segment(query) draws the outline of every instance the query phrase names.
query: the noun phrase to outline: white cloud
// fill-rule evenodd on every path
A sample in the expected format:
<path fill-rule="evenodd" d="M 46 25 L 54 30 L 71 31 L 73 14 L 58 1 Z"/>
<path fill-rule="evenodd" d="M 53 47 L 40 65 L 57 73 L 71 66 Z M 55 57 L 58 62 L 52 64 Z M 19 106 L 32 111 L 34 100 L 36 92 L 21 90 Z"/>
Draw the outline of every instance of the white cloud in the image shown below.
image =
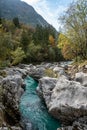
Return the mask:
<path fill-rule="evenodd" d="M 20 1 L 24 1 L 31 5 L 32 5 L 40 1 L 41 0 L 22 0 Z"/>
<path fill-rule="evenodd" d="M 66 9 L 63 5 L 62 7 L 61 5 L 56 8 L 53 8 L 53 9 L 50 7 L 48 2 L 46 1 L 48 0 L 44 0 L 40 1 L 37 5 L 36 3 L 34 7 L 36 11 L 44 17 L 44 19 L 48 21 L 48 23 L 50 23 L 52 25 L 58 30 L 61 25 L 58 21 L 58 18 L 61 13 Z"/>

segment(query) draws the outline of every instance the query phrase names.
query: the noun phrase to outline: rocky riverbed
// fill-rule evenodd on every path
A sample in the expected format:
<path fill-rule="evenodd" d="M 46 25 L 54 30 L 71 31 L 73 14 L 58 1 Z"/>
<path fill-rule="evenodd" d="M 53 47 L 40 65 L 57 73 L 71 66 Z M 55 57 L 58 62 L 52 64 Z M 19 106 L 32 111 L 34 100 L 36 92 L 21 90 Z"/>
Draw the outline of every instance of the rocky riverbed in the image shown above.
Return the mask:
<path fill-rule="evenodd" d="M 63 128 L 58 128 L 58 130 L 87 130 L 87 65 L 84 66 L 83 69 L 79 69 L 74 74 L 70 73 L 70 68 L 72 71 L 72 66 L 62 65 L 61 67 L 61 65 L 57 63 L 51 64 L 53 63 L 42 63 L 41 65 L 37 65 L 35 66 L 31 64 L 29 65 L 25 65 L 21 64 L 17 67 L 6 68 L 2 70 L 0 70 L 0 98 L 1 96 L 0 103 L 0 129 L 2 130 L 2 126 L 4 130 L 8 129 L 17 130 L 22 130 L 23 126 L 21 122 L 21 117 L 19 109 L 19 103 L 21 95 L 23 94 L 25 89 L 24 78 L 28 75 L 39 81 L 39 84 L 37 88 L 37 92 L 40 97 L 44 100 L 50 114 L 61 121 L 62 123 Z"/>

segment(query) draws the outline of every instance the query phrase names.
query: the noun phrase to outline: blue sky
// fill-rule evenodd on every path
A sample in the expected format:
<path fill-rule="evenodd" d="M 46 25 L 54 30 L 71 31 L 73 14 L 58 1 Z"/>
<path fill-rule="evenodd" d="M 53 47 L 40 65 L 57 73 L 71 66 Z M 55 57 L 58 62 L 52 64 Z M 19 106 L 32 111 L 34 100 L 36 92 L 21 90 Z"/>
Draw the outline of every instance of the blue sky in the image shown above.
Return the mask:
<path fill-rule="evenodd" d="M 58 30 L 61 25 L 58 20 L 58 18 L 67 8 L 67 6 L 74 0 L 21 0 L 24 1 L 33 6 L 36 11 L 41 15 L 42 15 L 45 20 L 52 25 Z"/>

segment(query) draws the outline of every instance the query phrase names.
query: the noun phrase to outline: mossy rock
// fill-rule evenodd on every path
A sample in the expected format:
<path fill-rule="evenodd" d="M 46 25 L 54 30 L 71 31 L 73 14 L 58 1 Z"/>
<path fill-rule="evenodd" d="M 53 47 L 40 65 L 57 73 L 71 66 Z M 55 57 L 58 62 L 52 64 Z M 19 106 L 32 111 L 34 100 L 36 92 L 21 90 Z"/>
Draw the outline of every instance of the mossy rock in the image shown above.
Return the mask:
<path fill-rule="evenodd" d="M 51 69 L 46 69 L 45 72 L 45 76 L 51 77 L 54 78 L 58 78 L 58 74 L 56 73 Z"/>
<path fill-rule="evenodd" d="M 0 76 L 5 77 L 7 76 L 7 74 L 5 70 L 0 70 Z"/>

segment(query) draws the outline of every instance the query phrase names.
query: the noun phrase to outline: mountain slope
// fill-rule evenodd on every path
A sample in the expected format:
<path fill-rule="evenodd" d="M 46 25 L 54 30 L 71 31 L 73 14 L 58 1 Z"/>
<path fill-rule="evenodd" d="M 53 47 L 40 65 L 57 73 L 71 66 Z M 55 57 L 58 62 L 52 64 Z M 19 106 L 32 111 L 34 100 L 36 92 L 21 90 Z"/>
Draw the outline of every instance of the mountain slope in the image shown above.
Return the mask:
<path fill-rule="evenodd" d="M 21 22 L 35 26 L 38 24 L 44 26 L 48 26 L 49 24 L 45 21 L 47 20 L 43 20 L 45 19 L 35 11 L 34 8 L 26 3 L 19 0 L 0 0 L 0 17 L 8 19 L 13 19 L 14 17 L 18 17 L 20 21 Z"/>

